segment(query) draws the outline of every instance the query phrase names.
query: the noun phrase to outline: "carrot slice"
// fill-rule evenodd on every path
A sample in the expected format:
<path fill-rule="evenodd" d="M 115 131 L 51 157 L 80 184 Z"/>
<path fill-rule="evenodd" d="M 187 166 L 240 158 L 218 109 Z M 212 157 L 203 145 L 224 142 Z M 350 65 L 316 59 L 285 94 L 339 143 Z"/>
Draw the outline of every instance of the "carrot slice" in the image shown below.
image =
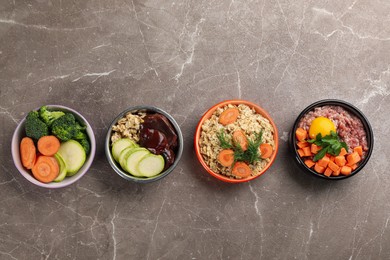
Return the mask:
<path fill-rule="evenodd" d="M 237 130 L 233 132 L 233 136 L 232 136 L 234 143 L 239 145 L 243 151 L 246 151 L 248 147 L 248 140 L 246 136 L 243 131 L 239 130 Z"/>
<path fill-rule="evenodd" d="M 355 153 L 356 151 L 360 157 L 361 156 L 363 155 L 363 150 L 362 146 L 358 146 L 353 149 Z"/>
<path fill-rule="evenodd" d="M 347 166 L 343 166 L 341 169 L 341 174 L 346 175 L 352 174 L 351 173 L 352 170 L 351 167 Z"/>
<path fill-rule="evenodd" d="M 219 123 L 223 125 L 227 125 L 235 122 L 237 119 L 239 115 L 239 110 L 236 108 L 229 108 L 225 110 L 224 110 L 221 114 L 219 118 Z"/>
<path fill-rule="evenodd" d="M 53 156 L 59 150 L 60 146 L 60 142 L 58 138 L 55 136 L 52 135 L 48 136 L 44 136 L 39 139 L 37 143 L 38 149 L 39 152 L 43 155 L 49 156 Z"/>
<path fill-rule="evenodd" d="M 25 137 L 21 140 L 20 145 L 20 151 L 21 161 L 23 166 L 28 169 L 32 169 L 36 159 L 36 148 L 32 139 L 28 137 Z"/>
<path fill-rule="evenodd" d="M 300 157 L 304 157 L 305 155 L 303 150 L 302 149 L 298 149 L 297 151 Z"/>
<path fill-rule="evenodd" d="M 332 171 L 328 166 L 324 172 L 324 175 L 328 177 L 330 177 L 333 171 Z"/>
<path fill-rule="evenodd" d="M 317 173 L 324 173 L 325 169 L 325 167 L 323 167 L 317 162 L 316 164 L 315 162 L 314 169 Z"/>
<path fill-rule="evenodd" d="M 236 176 L 243 178 L 249 177 L 250 176 L 252 172 L 250 168 L 246 163 L 242 162 L 236 162 L 232 170 L 232 174 L 234 174 Z"/>
<path fill-rule="evenodd" d="M 295 133 L 296 135 L 297 140 L 300 141 L 304 141 L 307 137 L 307 131 L 302 128 L 297 128 Z"/>
<path fill-rule="evenodd" d="M 350 154 L 347 157 L 347 161 L 349 166 L 350 166 L 357 163 L 361 160 L 361 158 L 358 153 L 359 152 L 354 152 Z"/>
<path fill-rule="evenodd" d="M 339 156 L 341 155 L 335 157 L 335 163 L 339 166 L 341 167 L 345 165 L 346 164 L 346 160 L 344 156 Z"/>
<path fill-rule="evenodd" d="M 315 162 L 313 160 L 309 159 L 305 160 L 304 162 L 308 168 L 310 168 L 314 166 L 315 164 Z"/>
<path fill-rule="evenodd" d="M 272 155 L 273 151 L 273 150 L 272 146 L 268 143 L 262 143 L 260 146 L 261 158 L 264 159 L 268 158 Z"/>
<path fill-rule="evenodd" d="M 32 169 L 33 176 L 38 180 L 44 183 L 48 183 L 52 181 L 58 176 L 59 172 L 59 165 L 57 161 L 54 157 L 41 155 L 37 159 L 37 160 Z"/>
<path fill-rule="evenodd" d="M 224 149 L 226 150 L 222 150 L 218 155 L 218 160 L 222 166 L 228 167 L 232 165 L 234 161 L 234 151 L 230 149 Z"/>

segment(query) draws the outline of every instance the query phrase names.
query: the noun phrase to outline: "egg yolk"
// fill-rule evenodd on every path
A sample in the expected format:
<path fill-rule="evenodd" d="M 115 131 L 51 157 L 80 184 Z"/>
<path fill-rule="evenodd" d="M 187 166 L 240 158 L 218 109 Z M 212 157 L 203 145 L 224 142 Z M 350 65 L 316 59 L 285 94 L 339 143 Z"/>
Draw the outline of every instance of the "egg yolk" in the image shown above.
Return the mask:
<path fill-rule="evenodd" d="M 325 135 L 330 135 L 331 131 L 332 131 L 336 132 L 336 128 L 333 122 L 329 119 L 325 117 L 316 117 L 312 122 L 309 129 L 309 137 L 312 139 L 316 138 L 316 137 L 320 132 L 322 137 L 327 136 Z"/>

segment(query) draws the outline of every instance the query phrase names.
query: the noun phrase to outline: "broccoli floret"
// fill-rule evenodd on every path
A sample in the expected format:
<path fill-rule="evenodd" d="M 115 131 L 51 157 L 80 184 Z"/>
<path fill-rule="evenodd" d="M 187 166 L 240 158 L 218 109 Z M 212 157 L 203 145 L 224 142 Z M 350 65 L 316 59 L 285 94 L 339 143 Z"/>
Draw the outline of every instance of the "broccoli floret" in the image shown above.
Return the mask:
<path fill-rule="evenodd" d="M 86 139 L 87 137 L 86 133 L 80 130 L 77 130 L 74 136 L 73 135 L 73 139 L 80 140 Z"/>
<path fill-rule="evenodd" d="M 39 113 L 36 111 L 33 111 L 29 112 L 26 118 L 25 130 L 27 136 L 37 140 L 41 137 L 49 134 L 48 127 L 39 117 Z"/>
<path fill-rule="evenodd" d="M 90 144 L 88 140 L 87 139 L 83 139 L 79 141 L 82 146 L 84 149 L 87 155 L 88 153 L 89 155 L 90 149 Z"/>
<path fill-rule="evenodd" d="M 76 124 L 76 121 L 74 115 L 70 113 L 65 113 L 65 115 L 53 121 L 51 128 L 52 133 L 57 136 L 57 137 L 63 141 L 67 141 L 73 138 L 78 131 Z"/>
<path fill-rule="evenodd" d="M 39 115 L 42 120 L 49 126 L 53 123 L 53 121 L 65 115 L 65 113 L 61 111 L 51 111 L 47 110 L 47 106 L 42 106 L 39 111 Z"/>

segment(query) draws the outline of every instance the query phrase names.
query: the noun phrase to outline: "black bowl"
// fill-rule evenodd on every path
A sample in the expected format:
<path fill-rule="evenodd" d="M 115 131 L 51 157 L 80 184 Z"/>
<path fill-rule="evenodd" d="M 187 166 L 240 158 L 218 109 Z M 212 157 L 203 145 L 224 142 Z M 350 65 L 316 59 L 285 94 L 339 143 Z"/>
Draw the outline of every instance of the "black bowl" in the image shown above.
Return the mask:
<path fill-rule="evenodd" d="M 323 179 L 334 180 L 339 180 L 348 178 L 355 175 L 362 170 L 367 163 L 372 153 L 374 144 L 373 130 L 368 120 L 362 112 L 357 108 L 351 104 L 342 100 L 330 99 L 321 100 L 314 103 L 305 108 L 298 116 L 293 125 L 292 131 L 290 132 L 289 139 L 289 145 L 291 149 L 297 163 L 302 170 L 310 175 L 319 177 Z M 357 116 L 361 121 L 363 125 L 366 132 L 367 143 L 369 148 L 366 154 L 366 157 L 361 161 L 359 165 L 351 174 L 347 175 L 332 176 L 328 177 L 313 170 L 307 167 L 302 159 L 299 155 L 297 151 L 298 149 L 295 134 L 298 124 L 302 117 L 307 113 L 317 107 L 321 107 L 327 105 L 334 105 L 343 107 L 346 110 L 353 115 Z"/>

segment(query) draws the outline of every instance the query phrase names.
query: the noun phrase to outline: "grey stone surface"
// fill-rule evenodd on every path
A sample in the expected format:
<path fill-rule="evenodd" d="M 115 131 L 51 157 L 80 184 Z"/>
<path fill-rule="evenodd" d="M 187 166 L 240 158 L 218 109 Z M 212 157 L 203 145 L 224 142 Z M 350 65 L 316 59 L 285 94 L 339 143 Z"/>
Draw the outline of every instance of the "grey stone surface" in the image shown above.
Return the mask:
<path fill-rule="evenodd" d="M 389 173 L 390 51 L 390 5 L 388 0 L 328 0 L 194 1 L 150 1 L 90 0 L 81 1 L 41 0 L 0 0 L 0 259 L 390 259 L 390 177 Z M 223 183 L 207 174 L 196 159 L 193 147 L 193 137 L 196 125 L 203 112 L 219 101 L 236 98 L 247 99 L 265 108 L 275 120 L 280 134 L 280 148 L 276 162 L 265 175 L 249 183 L 234 185 Z M 49 190 L 36 187 L 21 176 L 14 166 L 10 152 L 10 143 L 14 129 L 27 112 L 44 104 L 66 105 L 81 112 L 92 124 L 97 138 L 97 152 L 92 168 L 81 180 L 69 187 L 57 190 Z M 358 176 L 339 182 L 322 181 L 303 174 L 296 166 L 288 150 L 287 135 L 295 118 L 305 106 L 324 98 L 336 98 L 351 102 L 365 113 L 374 129 L 375 147 L 371 160 Z M 127 107 L 141 104 L 154 105 L 171 113 L 181 126 L 185 140 L 184 156 L 175 171 L 161 181 L 146 185 L 131 184 L 114 173 L 105 158 L 103 144 L 107 127 L 115 116 Z"/>

